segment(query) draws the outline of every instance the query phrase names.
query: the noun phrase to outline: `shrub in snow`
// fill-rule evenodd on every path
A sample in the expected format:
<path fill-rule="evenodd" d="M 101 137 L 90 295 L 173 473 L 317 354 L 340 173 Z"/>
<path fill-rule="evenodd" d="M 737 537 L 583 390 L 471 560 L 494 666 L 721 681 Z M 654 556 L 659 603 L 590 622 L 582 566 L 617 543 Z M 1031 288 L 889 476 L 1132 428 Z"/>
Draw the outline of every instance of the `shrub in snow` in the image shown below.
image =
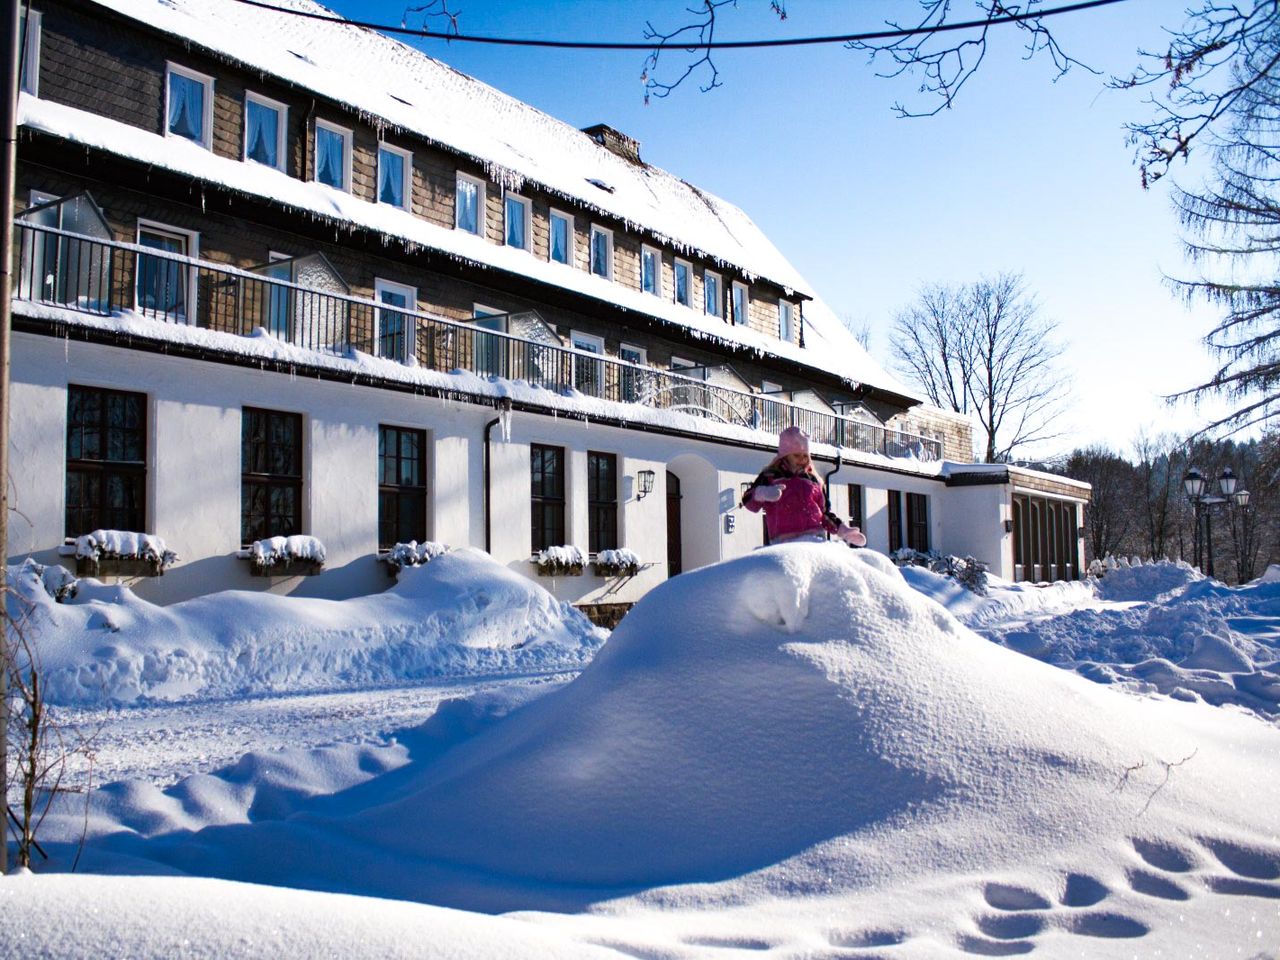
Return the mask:
<path fill-rule="evenodd" d="M 917 566 L 924 567 L 935 573 L 954 579 L 968 590 L 979 596 L 987 596 L 987 576 L 988 566 L 985 562 L 971 556 L 962 557 L 941 554 L 936 551 L 921 552 L 907 547 L 892 552 L 891 558 L 898 566 Z"/>
<path fill-rule="evenodd" d="M 427 541 L 420 544 L 414 540 L 407 543 L 396 543 L 382 559 L 386 562 L 393 571 L 397 571 L 404 567 L 420 566 L 450 551 L 448 546 L 437 542 Z"/>
<path fill-rule="evenodd" d="M 148 565 L 152 575 L 162 575 L 165 569 L 178 560 L 177 554 L 169 549 L 162 538 L 150 534 L 128 531 L 99 529 L 76 538 L 74 542 L 74 554 L 77 560 L 84 560 L 96 565 L 106 561 L 140 561 Z"/>
<path fill-rule="evenodd" d="M 316 537 L 301 535 L 279 536 L 253 542 L 246 551 L 241 551 L 240 555 L 249 559 L 255 573 L 271 571 L 278 572 L 295 564 L 304 564 L 314 568 L 322 566 L 326 557 L 324 545 Z"/>
<path fill-rule="evenodd" d="M 566 545 L 548 547 L 538 552 L 534 559 L 539 575 L 549 576 L 566 575 L 582 575 L 585 564 L 582 552 L 576 546 Z"/>
<path fill-rule="evenodd" d="M 600 551 L 596 556 L 594 563 L 594 571 L 597 576 L 636 576 L 642 568 L 642 563 L 638 555 L 632 551 L 620 548 Z"/>

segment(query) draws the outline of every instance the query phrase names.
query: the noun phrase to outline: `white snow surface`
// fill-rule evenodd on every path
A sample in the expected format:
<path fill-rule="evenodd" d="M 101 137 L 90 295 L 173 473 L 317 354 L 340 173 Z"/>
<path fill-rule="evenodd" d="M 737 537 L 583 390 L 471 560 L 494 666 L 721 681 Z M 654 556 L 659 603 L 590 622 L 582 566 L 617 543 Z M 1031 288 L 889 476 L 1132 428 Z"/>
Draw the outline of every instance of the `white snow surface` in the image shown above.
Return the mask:
<path fill-rule="evenodd" d="M 342 601 L 228 590 L 161 608 L 139 598 L 126 587 L 82 578 L 72 598 L 60 604 L 52 596 L 61 583 L 45 586 L 48 569 L 31 562 L 10 569 L 11 613 L 38 642 L 38 656 L 45 673 L 46 697 L 56 705 L 89 705 L 252 696 L 272 692 L 352 688 L 442 676 L 542 672 L 581 668 L 606 636 L 580 613 L 527 578 L 498 565 L 482 552 L 468 548 L 453 551 L 427 564 L 402 570 L 395 585 L 383 593 Z"/>
<path fill-rule="evenodd" d="M 454 700 L 391 741 L 250 754 L 224 770 L 161 787 L 134 780 L 61 801 L 45 828 L 52 875 L 0 878 L 0 902 L 13 937 L 0 944 L 0 956 L 417 956 L 838 957 L 1084 956 L 1271 957 L 1280 941 L 1280 810 L 1267 799 L 1280 773 L 1280 729 L 1249 712 L 1098 684 L 982 639 L 924 593 L 946 593 L 943 582 L 913 590 L 885 557 L 832 544 L 786 544 L 683 575 L 654 590 L 631 612 L 578 678 L 544 693 L 516 686 Z M 1062 610 L 1083 600 L 1085 587 L 1004 592 L 1039 597 L 1036 615 L 1053 618 L 1047 592 L 1058 592 Z M 86 833 L 78 876 L 61 875 Z"/>

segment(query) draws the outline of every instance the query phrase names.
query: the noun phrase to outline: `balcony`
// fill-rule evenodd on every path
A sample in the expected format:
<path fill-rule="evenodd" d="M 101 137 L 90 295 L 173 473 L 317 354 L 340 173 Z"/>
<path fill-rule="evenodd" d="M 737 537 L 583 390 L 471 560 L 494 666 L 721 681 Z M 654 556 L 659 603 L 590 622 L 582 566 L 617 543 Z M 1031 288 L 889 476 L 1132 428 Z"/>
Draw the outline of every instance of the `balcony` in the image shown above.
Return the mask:
<path fill-rule="evenodd" d="M 580 396 L 674 412 L 773 434 L 796 424 L 818 442 L 871 454 L 927 460 L 941 459 L 941 442 L 772 398 L 705 382 L 694 377 L 567 348 L 548 335 L 545 342 L 486 327 L 441 319 L 410 309 L 188 257 L 155 248 L 97 238 L 19 219 L 15 223 L 15 300 L 46 304 L 97 316 L 133 315 L 245 337 L 266 333 L 296 347 L 346 357 L 354 351 L 440 372 L 464 371 L 487 378 L 523 381 L 561 396 Z M 485 319 L 527 330 L 541 323 L 534 312 Z"/>

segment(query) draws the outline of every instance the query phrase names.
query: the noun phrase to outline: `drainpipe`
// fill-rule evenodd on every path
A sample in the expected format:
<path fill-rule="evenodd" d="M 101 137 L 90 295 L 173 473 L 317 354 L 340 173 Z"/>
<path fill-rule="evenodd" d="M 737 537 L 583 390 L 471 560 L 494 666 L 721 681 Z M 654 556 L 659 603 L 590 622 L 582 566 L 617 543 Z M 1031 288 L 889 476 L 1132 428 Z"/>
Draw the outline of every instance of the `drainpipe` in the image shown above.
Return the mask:
<path fill-rule="evenodd" d="M 837 445 L 837 450 L 836 461 L 832 469 L 825 473 L 823 479 L 824 492 L 828 505 L 831 503 L 830 492 L 830 477 L 841 469 L 842 465 L 842 448 Z"/>
<path fill-rule="evenodd" d="M 499 415 L 486 423 L 484 430 L 483 485 L 483 507 L 485 534 L 485 551 L 491 555 L 492 539 L 491 516 L 491 434 L 492 428 L 501 422 L 504 415 L 509 416 L 512 408 L 512 401 L 508 398 L 502 398 L 498 404 Z"/>

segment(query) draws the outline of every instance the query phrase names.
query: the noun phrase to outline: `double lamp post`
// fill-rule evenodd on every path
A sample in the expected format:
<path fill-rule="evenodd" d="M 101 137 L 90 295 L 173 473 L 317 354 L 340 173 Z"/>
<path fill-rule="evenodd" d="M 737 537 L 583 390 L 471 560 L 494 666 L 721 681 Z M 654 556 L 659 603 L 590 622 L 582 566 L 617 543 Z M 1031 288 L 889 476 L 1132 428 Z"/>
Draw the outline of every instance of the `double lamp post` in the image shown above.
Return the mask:
<path fill-rule="evenodd" d="M 1230 504 L 1237 508 L 1246 508 L 1249 502 L 1249 490 L 1237 489 L 1238 481 L 1230 467 L 1226 467 L 1218 479 L 1221 495 L 1217 495 L 1207 492 L 1207 481 L 1201 472 L 1193 465 L 1183 479 L 1185 493 L 1194 506 L 1194 549 L 1196 566 L 1200 567 L 1207 546 L 1207 566 L 1204 571 L 1212 579 L 1215 575 L 1211 528 L 1212 508 L 1222 504 Z"/>

